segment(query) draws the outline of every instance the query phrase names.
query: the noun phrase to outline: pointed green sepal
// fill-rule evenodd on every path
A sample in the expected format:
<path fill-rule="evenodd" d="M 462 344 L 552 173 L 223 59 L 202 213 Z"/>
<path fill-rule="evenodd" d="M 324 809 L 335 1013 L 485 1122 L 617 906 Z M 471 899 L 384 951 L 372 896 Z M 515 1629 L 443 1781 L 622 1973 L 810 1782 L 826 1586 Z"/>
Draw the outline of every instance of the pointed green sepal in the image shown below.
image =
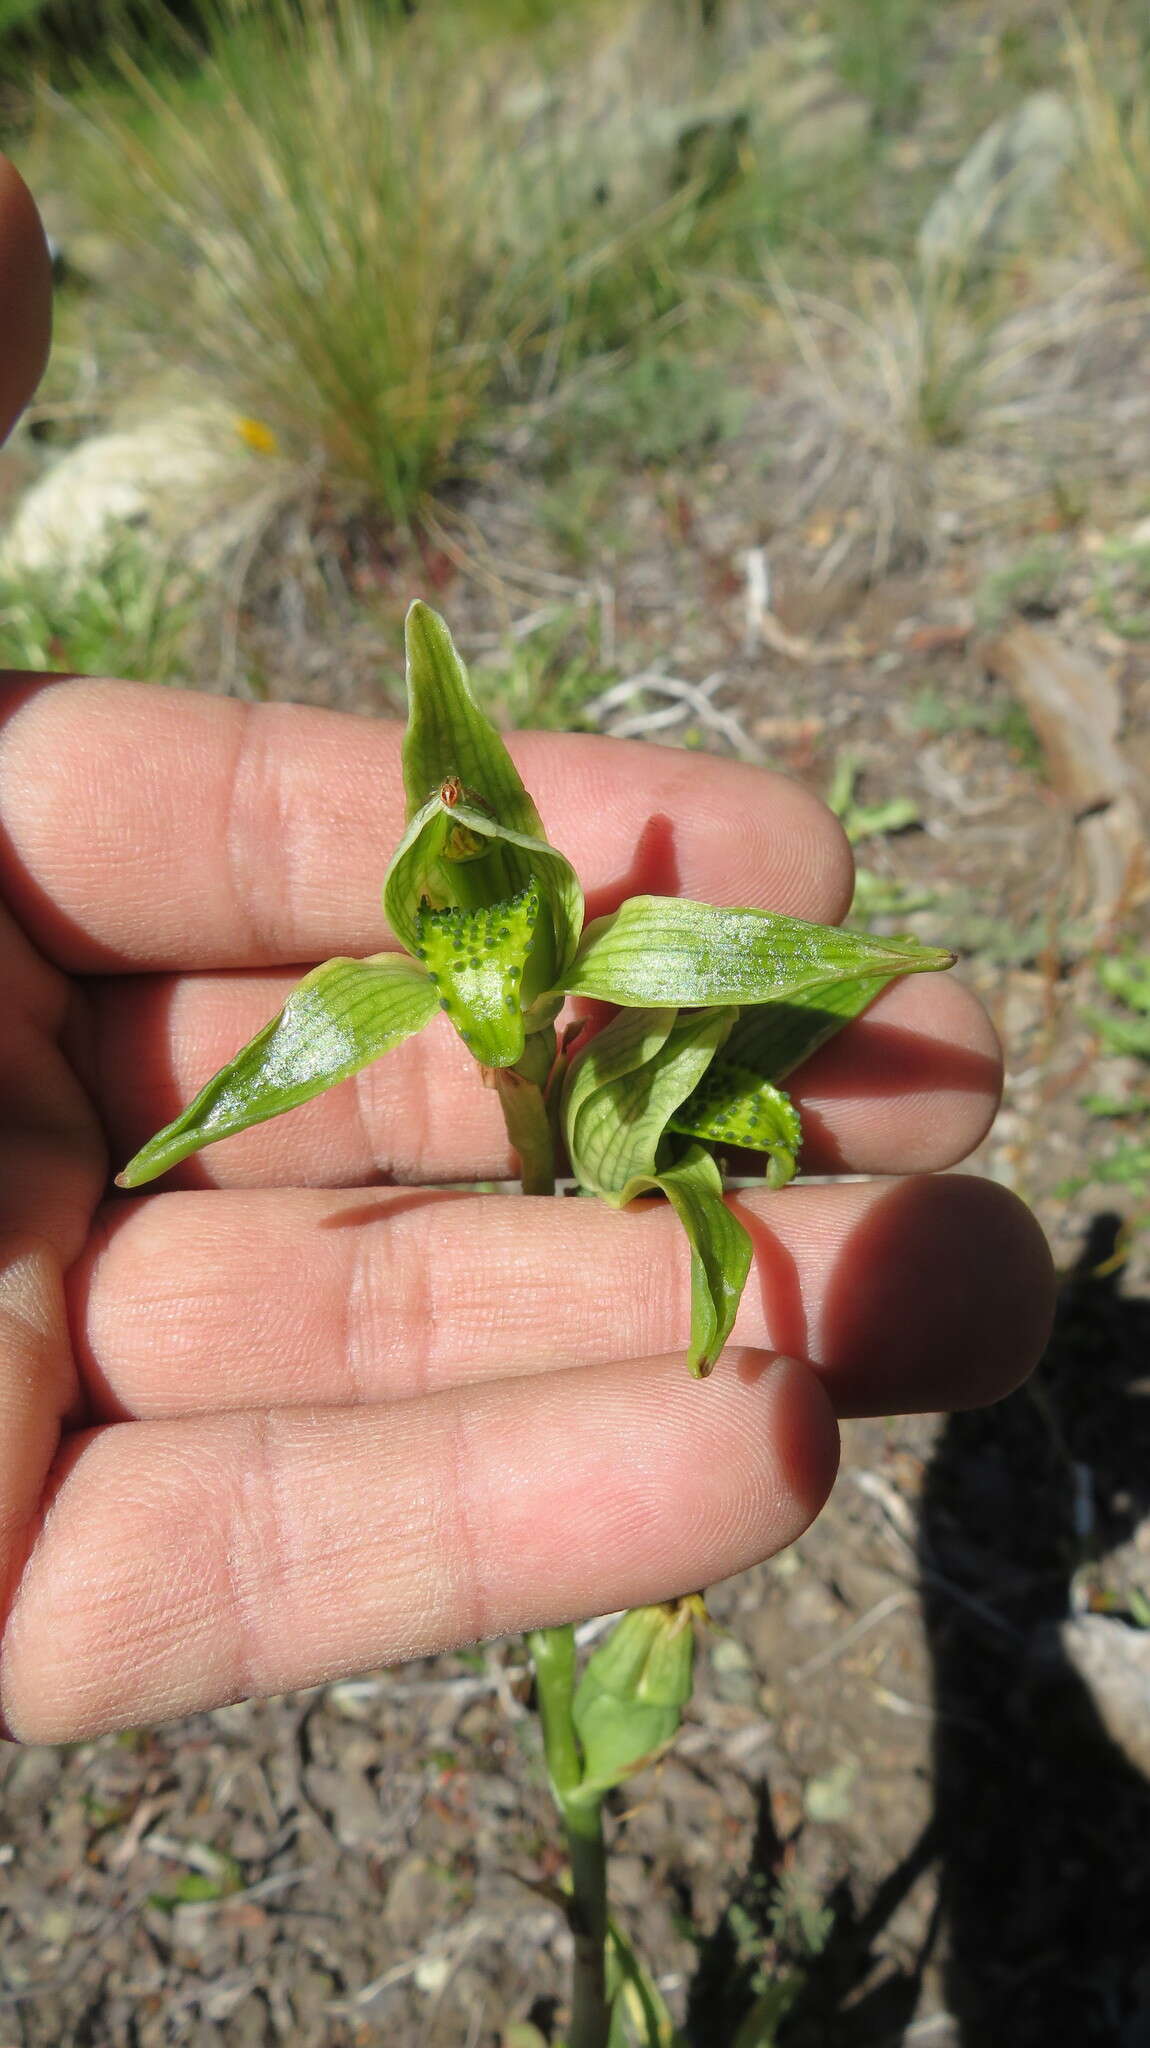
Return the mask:
<path fill-rule="evenodd" d="M 729 1058 L 726 1048 L 713 1062 L 690 1097 L 670 1119 L 670 1129 L 722 1147 L 747 1149 L 768 1154 L 767 1185 L 778 1189 L 794 1178 L 801 1141 L 800 1115 L 785 1091 Z"/>
<path fill-rule="evenodd" d="M 548 843 L 540 818 L 501 737 L 473 699 L 465 671 L 444 621 L 426 605 L 416 602 L 409 611 L 407 625 L 409 719 L 402 752 L 408 826 L 384 879 L 384 907 L 394 933 L 411 951 L 418 944 L 417 923 L 421 908 L 481 911 L 508 904 L 535 881 L 542 898 L 535 943 L 522 994 L 527 1032 L 549 1024 L 558 1007 L 558 997 L 546 1000 L 566 975 L 577 946 L 584 915 L 582 890 L 570 863 Z"/>
<path fill-rule="evenodd" d="M 669 1198 L 688 1239 L 691 1256 L 691 1323 L 688 1364 L 695 1378 L 708 1377 L 730 1337 L 752 1260 L 753 1246 L 746 1229 L 722 1200 L 722 1178 L 711 1154 L 702 1144 L 692 1145 L 675 1165 L 650 1178 L 635 1179 L 629 1192 L 633 1197 L 657 1188 Z"/>
<path fill-rule="evenodd" d="M 532 839 L 545 839 L 542 823 L 498 731 L 480 708 L 472 694 L 467 674 L 444 619 L 421 600 L 410 605 L 406 621 L 408 718 L 403 745 L 403 771 L 408 821 L 445 781 L 457 780 L 465 790 L 479 797 L 501 824 Z"/>
<path fill-rule="evenodd" d="M 820 984 L 868 975 L 879 978 L 952 966 L 955 955 L 908 938 L 879 938 L 748 908 L 722 908 L 681 899 L 641 896 L 630 899 L 617 912 L 588 926 L 564 985 L 567 992 L 632 1007 L 747 1005 L 798 995 Z"/>
<path fill-rule="evenodd" d="M 673 1009 L 626 1011 L 615 1017 L 576 1059 L 567 1078 L 562 1107 L 563 1127 L 572 1168 L 580 1183 L 617 1207 L 628 1203 L 636 1176 L 656 1176 L 663 1163 L 663 1139 L 671 1117 L 697 1086 L 736 1019 L 730 1009 L 694 1013 L 680 1019 Z"/>
<path fill-rule="evenodd" d="M 130 1188 L 144 1184 L 204 1146 L 289 1110 L 351 1075 L 420 1030 L 435 1013 L 439 996 L 422 966 L 404 955 L 386 954 L 363 960 L 335 958 L 314 969 L 293 991 L 280 1013 L 203 1087 L 189 1107 L 145 1145 L 117 1178 L 117 1185 Z"/>
<path fill-rule="evenodd" d="M 514 1066 L 524 1053 L 525 1035 L 522 995 L 526 968 L 535 943 L 541 905 L 539 888 L 533 881 L 514 898 L 493 908 L 470 911 L 458 909 L 433 910 L 425 905 L 416 915 L 417 956 L 424 962 L 442 1008 L 475 1058 L 490 1068 Z"/>
<path fill-rule="evenodd" d="M 682 1105 L 693 1098 L 734 1023 L 736 1012 L 720 1009 L 679 1016 L 673 1010 L 624 1011 L 600 1033 L 574 1063 L 563 1094 L 562 1121 L 572 1168 L 580 1183 L 615 1207 L 624 1207 L 644 1194 L 660 1192 L 672 1203 L 691 1248 L 691 1334 L 688 1358 L 692 1372 L 703 1377 L 712 1369 L 731 1331 L 753 1251 L 744 1227 L 723 1202 L 720 1172 L 703 1144 L 690 1145 L 679 1158 L 667 1135 Z"/>
<path fill-rule="evenodd" d="M 651 1763 L 675 1736 L 692 1689 L 696 1618 L 704 1611 L 698 1595 L 680 1600 L 631 1610 L 617 1622 L 606 1640 L 589 1658 L 574 1696 L 572 1714 L 583 1758 L 583 1776 L 577 1797 L 595 1800 Z"/>

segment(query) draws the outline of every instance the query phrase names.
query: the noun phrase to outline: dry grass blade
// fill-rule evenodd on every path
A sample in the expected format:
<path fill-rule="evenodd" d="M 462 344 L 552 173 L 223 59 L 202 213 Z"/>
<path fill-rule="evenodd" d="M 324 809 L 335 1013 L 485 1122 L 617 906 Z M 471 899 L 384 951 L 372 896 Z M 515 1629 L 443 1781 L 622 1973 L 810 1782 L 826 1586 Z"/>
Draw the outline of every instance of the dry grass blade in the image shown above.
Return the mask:
<path fill-rule="evenodd" d="M 1145 52 L 1107 26 L 1105 39 L 1100 28 L 1090 38 L 1071 16 L 1065 27 L 1065 52 L 1080 140 L 1079 189 L 1088 215 L 1103 242 L 1121 259 L 1150 272 L 1150 60 Z"/>

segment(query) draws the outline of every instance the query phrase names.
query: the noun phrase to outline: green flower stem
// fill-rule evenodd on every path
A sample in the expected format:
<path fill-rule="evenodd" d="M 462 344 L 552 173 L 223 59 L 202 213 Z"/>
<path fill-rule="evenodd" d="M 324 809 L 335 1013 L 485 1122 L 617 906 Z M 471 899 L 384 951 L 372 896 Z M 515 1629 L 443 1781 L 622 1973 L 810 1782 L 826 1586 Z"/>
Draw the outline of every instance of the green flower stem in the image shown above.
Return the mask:
<path fill-rule="evenodd" d="M 608 1931 L 607 1868 L 601 1798 L 562 1808 L 572 1875 L 574 1954 L 571 2018 L 568 2033 L 568 2048 L 607 2048 L 611 2022 L 606 1983 L 606 1952 Z"/>
<path fill-rule="evenodd" d="M 573 1627 L 565 1626 L 530 1631 L 525 1639 L 535 1672 L 538 1708 L 552 1793 L 561 1808 L 575 1795 L 582 1780 L 582 1759 L 574 1724 L 573 1705 L 576 1677 L 576 1651 Z"/>
<path fill-rule="evenodd" d="M 555 1035 L 552 1027 L 529 1037 L 523 1057 L 514 1067 L 495 1069 L 495 1080 L 510 1141 L 518 1157 L 522 1190 L 527 1195 L 555 1195 L 556 1143 L 554 1122 L 544 1089 L 555 1055 Z"/>
<path fill-rule="evenodd" d="M 572 1713 L 576 1679 L 576 1654 L 573 1628 L 567 1626 L 530 1632 L 526 1640 L 535 1670 L 538 1705 L 551 1788 L 564 1825 L 572 1882 L 571 1922 L 575 1948 L 568 2048 L 606 2048 L 611 2024 L 605 1979 L 608 1920 L 606 1853 L 602 1821 L 602 1798 L 581 1797 L 582 1760 Z"/>
<path fill-rule="evenodd" d="M 584 1765 L 572 1715 L 577 1676 L 574 1631 L 567 1626 L 530 1632 L 526 1640 L 536 1674 L 537 1701 L 552 1792 L 564 1825 L 572 1888 L 570 1922 L 574 1939 L 571 2015 L 566 2048 L 607 2048 L 611 2020 L 606 1981 L 608 1924 L 607 1869 L 601 1798 L 579 1797 Z M 532 1035 L 520 1067 L 498 1070 L 495 1077 L 509 1137 L 518 1157 L 524 1194 L 555 1195 L 555 1123 L 545 1095 L 545 1083 L 555 1058 L 555 1035 L 549 1031 Z"/>

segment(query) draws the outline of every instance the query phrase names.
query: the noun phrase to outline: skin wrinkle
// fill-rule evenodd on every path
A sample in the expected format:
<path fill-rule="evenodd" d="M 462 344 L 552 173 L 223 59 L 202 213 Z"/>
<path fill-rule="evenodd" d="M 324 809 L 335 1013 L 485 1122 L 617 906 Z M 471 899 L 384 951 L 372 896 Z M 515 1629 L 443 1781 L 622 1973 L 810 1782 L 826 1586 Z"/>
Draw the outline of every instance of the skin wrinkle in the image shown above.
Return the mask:
<path fill-rule="evenodd" d="M 257 877 L 266 878 L 267 866 L 252 856 L 259 844 L 274 844 L 278 850 L 274 871 L 290 878 L 291 836 L 283 831 L 282 807 L 273 799 L 276 826 L 270 840 L 252 826 L 260 795 L 269 781 L 266 727 L 254 717 L 255 706 L 243 704 L 238 707 L 236 748 L 227 774 L 223 844 L 226 852 L 226 869 L 233 908 L 248 936 L 248 950 L 253 960 L 277 959 L 276 924 L 257 903 L 253 883 Z"/>
<path fill-rule="evenodd" d="M 451 1562 L 452 1588 L 456 1619 L 465 1614 L 464 1639 L 477 1643 L 499 1632 L 492 1624 L 497 1608 L 488 1576 L 481 1563 L 486 1553 L 477 1531 L 490 1519 L 480 1495 L 487 1490 L 480 1485 L 481 1462 L 476 1455 L 475 1436 L 466 1403 L 453 1397 L 448 1414 L 444 1438 L 450 1535 L 447 1551 Z"/>
<path fill-rule="evenodd" d="M 368 1264 L 373 1242 L 368 1232 L 351 1231 L 345 1250 L 347 1274 L 342 1293 L 342 1345 L 346 1366 L 349 1398 L 353 1406 L 365 1406 L 369 1398 L 362 1368 L 363 1351 L 362 1327 L 366 1319 L 365 1305 L 368 1288 Z"/>
<path fill-rule="evenodd" d="M 196 1511 L 194 1536 L 163 1552 L 164 1566 L 175 1575 L 171 1583 L 164 1572 L 133 1570 L 119 1591 L 118 1605 L 127 1602 L 128 1622 L 114 1634 L 132 1643 L 132 1683 L 138 1699 L 141 1695 L 137 1666 L 156 1672 L 151 1687 L 141 1697 L 158 1697 L 160 1713 L 186 1711 L 188 1679 L 173 1668 L 172 1647 L 190 1626 L 196 1647 L 216 1661 L 230 1611 L 238 1626 L 238 1613 L 230 1601 L 230 1562 L 226 1543 L 210 1541 L 209 1531 L 219 1526 L 220 1489 L 212 1484 L 215 1474 L 228 1478 L 226 1462 L 209 1442 L 206 1457 L 178 1439 L 171 1449 L 173 1469 L 165 1469 L 160 1485 L 149 1490 L 138 1483 L 131 1506 L 152 1525 L 172 1502 L 180 1529 L 188 1529 L 190 1498 Z M 235 1647 L 224 1658 L 226 1675 L 219 1689 L 229 1697 L 235 1696 L 236 1673 L 242 1674 L 243 1662 L 238 1636 Z M 89 1596 L 86 1585 L 69 1603 L 64 1613 L 86 1619 Z M 57 1578 L 67 1575 L 67 1544 L 80 1553 L 74 1529 L 65 1536 L 65 1573 L 61 1574 L 58 1556 L 54 1561 Z M 147 1455 L 136 1464 L 134 1477 L 150 1476 Z M 53 1573 L 48 1572 L 48 1600 L 51 1608 Z M 98 1656 L 94 1661 L 96 1673 L 104 1677 Z M 122 1464 L 113 1476 L 123 1485 Z M 76 1484 L 84 1485 L 77 1466 Z M 225 1517 L 233 1506 L 228 1499 Z"/>
<path fill-rule="evenodd" d="M 0 1495 L 0 1619 L 12 1606 L 23 1567 L 41 1522 L 41 1499 L 30 1480 L 41 1460 L 50 1461 L 62 1417 L 75 1404 L 75 1377 L 66 1343 L 66 1312 L 58 1254 L 49 1240 L 26 1232 L 18 1236 L 6 1234 L 0 1241 L 0 1349 L 4 1369 L 0 1384 L 0 1418 L 4 1441 L 0 1453 L 13 1457 L 13 1469 L 5 1474 L 7 1497 Z"/>
<path fill-rule="evenodd" d="M 401 1354 L 407 1369 L 400 1368 L 400 1379 L 410 1373 L 413 1390 L 418 1394 L 434 1391 L 432 1368 L 436 1322 L 434 1281 L 420 1226 L 426 1226 L 427 1216 L 423 1209 L 389 1218 L 363 1233 L 367 1250 L 375 1249 L 371 1282 L 364 1298 L 371 1317 L 367 1336 L 373 1351 L 395 1362 Z"/>
<path fill-rule="evenodd" d="M 0 1652 L 0 1697 L 3 1701 L 3 1727 L 13 1740 L 49 1742 L 62 1739 L 61 1725 L 28 1721 L 20 1711 L 22 1695 L 28 1688 L 25 1667 L 31 1665 L 31 1694 L 51 1681 L 52 1667 L 60 1649 L 55 1626 L 47 1632 L 34 1658 L 25 1647 L 24 1636 L 37 1640 L 35 1610 L 46 1594 L 54 1623 L 61 1608 L 69 1621 L 74 1610 L 83 1616 L 84 1634 L 68 1659 L 69 1728 L 78 1731 L 88 1726 L 105 1677 L 99 1656 L 86 1662 L 87 1644 L 109 1634 L 105 1618 L 108 1598 L 102 1585 L 97 1595 L 87 1579 L 82 1598 L 74 1588 L 85 1576 L 85 1561 L 70 1537 L 75 1492 L 91 1483 L 92 1467 L 114 1449 L 115 1426 L 81 1430 L 62 1440 L 46 1474 L 38 1519 L 7 1616 Z M 154 1606 L 177 1592 L 165 1575 L 153 1571 L 146 1579 L 143 1603 L 132 1616 L 133 1680 L 160 1660 L 163 1651 L 149 1632 L 149 1595 Z M 162 1681 L 150 1693 L 159 1713 L 168 1700 Z M 195 1581 L 195 1596 L 202 1594 L 202 1574 Z M 126 1630 L 116 1629 L 117 1638 L 126 1637 Z"/>
<path fill-rule="evenodd" d="M 291 1580 L 288 1563 L 290 1551 L 281 1496 L 275 1410 L 253 1411 L 247 1441 L 248 1454 L 236 1462 L 237 1481 L 228 1516 L 229 1532 L 223 1548 L 234 1633 L 235 1697 L 250 1697 L 276 1689 L 279 1659 L 269 1653 L 266 1618 L 276 1610 L 275 1592 L 280 1594 L 284 1610 L 290 1606 Z M 256 1543 L 252 1539 L 257 1519 L 260 1525 Z"/>
<path fill-rule="evenodd" d="M 389 1065 L 389 1054 L 356 1075 L 356 1102 L 361 1114 L 363 1153 L 396 1183 L 418 1183 L 430 1163 L 444 1158 L 450 1133 L 458 1128 L 460 1114 L 457 1087 L 472 1091 L 465 1112 L 477 1111 L 482 1100 L 473 1063 L 443 1019 L 435 1015 L 424 1029 L 396 1049 L 403 1057 L 400 1065 Z M 501 1119 L 492 1097 L 490 1121 L 502 1149 L 510 1156 Z M 389 1150 L 383 1142 L 398 1116 L 403 1118 L 402 1142 Z"/>

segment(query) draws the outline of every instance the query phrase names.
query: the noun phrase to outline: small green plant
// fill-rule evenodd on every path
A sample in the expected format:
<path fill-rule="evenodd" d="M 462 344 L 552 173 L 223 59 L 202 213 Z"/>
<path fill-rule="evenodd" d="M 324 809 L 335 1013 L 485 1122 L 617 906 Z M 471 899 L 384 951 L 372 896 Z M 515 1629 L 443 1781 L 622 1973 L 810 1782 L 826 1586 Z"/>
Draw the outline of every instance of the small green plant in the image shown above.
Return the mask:
<path fill-rule="evenodd" d="M 474 677 L 480 695 L 501 726 L 570 731 L 586 724 L 584 713 L 589 702 L 615 680 L 596 657 L 585 629 L 567 606 L 559 615 L 504 648 L 500 660 L 476 665 Z"/>
<path fill-rule="evenodd" d="M 1067 1190 L 1075 1192 L 1094 1182 L 1127 1188 L 1136 1198 L 1141 1214 L 1150 1198 L 1150 955 L 1128 951 L 1100 958 L 1095 969 L 1098 985 L 1110 1002 L 1105 1010 L 1094 1008 L 1087 1011 L 1087 1020 L 1097 1033 L 1101 1049 L 1108 1055 L 1142 1062 L 1147 1073 L 1124 1093 L 1110 1095 L 1096 1090 L 1083 1098 L 1083 1106 L 1094 1118 L 1120 1126 L 1118 1139 L 1093 1163 L 1089 1174 L 1076 1177 Z"/>
<path fill-rule="evenodd" d="M 1106 625 L 1122 638 L 1136 640 L 1150 639 L 1150 544 L 1143 540 L 1113 539 L 1103 548 L 1097 567 L 1095 581 L 1095 603 Z"/>
<path fill-rule="evenodd" d="M 975 611 L 978 624 L 985 631 L 1001 626 L 1012 612 L 1045 614 L 1055 611 L 1069 565 L 1067 549 L 1051 542 L 1038 542 L 984 578 L 975 596 Z"/>
<path fill-rule="evenodd" d="M 500 737 L 478 706 L 443 620 L 418 602 L 407 620 L 409 716 L 402 761 L 409 823 L 384 879 L 384 908 L 401 950 L 329 961 L 305 976 L 282 1009 L 118 1175 L 120 1186 L 137 1188 L 200 1148 L 306 1101 L 403 1042 L 442 1009 L 498 1093 L 525 1194 L 553 1195 L 563 1153 L 580 1188 L 623 1210 L 642 1197 L 662 1195 L 675 1213 L 690 1245 L 691 1313 L 687 1363 L 699 1379 L 711 1373 L 729 1337 L 752 1260 L 751 1238 L 723 1197 L 722 1159 L 733 1150 L 760 1153 L 772 1188 L 794 1177 L 801 1144 L 800 1116 L 780 1082 L 900 974 L 949 967 L 953 954 L 903 938 L 878 938 L 760 912 L 643 895 L 585 926 L 582 889 L 570 864 L 552 845 Z M 691 1688 L 696 1600 L 640 1608 L 624 1616 L 580 1673 L 570 1627 L 541 1629 L 529 1637 L 550 1782 L 566 1833 L 575 1969 L 567 2048 L 600 2048 L 638 2037 L 650 2047 L 673 2040 L 662 1999 L 609 1916 L 603 1806 L 608 1793 L 659 1755 L 674 1735 Z M 615 1005 L 616 1016 L 591 1038 L 581 1024 L 557 1035 L 556 1020 L 568 995 Z"/>
<path fill-rule="evenodd" d="M 1098 981 L 1115 1006 L 1108 1014 L 1093 1013 L 1092 1018 L 1105 1049 L 1113 1053 L 1131 1055 L 1150 1062 L 1150 958 L 1144 955 L 1120 954 L 1100 959 L 1097 966 Z"/>
<path fill-rule="evenodd" d="M 826 799 L 828 806 L 839 819 L 852 845 L 868 838 L 897 833 L 922 824 L 918 805 L 911 799 L 897 798 L 868 806 L 858 800 L 857 789 L 863 764 L 847 749 L 838 757 Z"/>
<path fill-rule="evenodd" d="M 862 765 L 854 754 L 844 751 L 838 758 L 826 797 L 829 808 L 838 816 L 852 845 L 911 829 L 922 823 L 918 807 L 911 799 L 897 798 L 869 806 L 860 802 L 856 793 Z M 917 910 L 933 908 L 938 893 L 930 887 L 913 885 L 898 878 L 883 875 L 866 865 L 856 863 L 852 918 L 865 928 L 882 919 L 904 918 Z"/>
<path fill-rule="evenodd" d="M 915 730 L 940 735 L 967 732 L 1006 742 L 1023 765 L 1040 774 L 1043 768 L 1042 748 L 1022 706 L 1012 699 L 1000 704 L 987 704 L 959 698 L 928 683 L 922 686 L 908 707 L 907 716 Z"/>
<path fill-rule="evenodd" d="M 620 367 L 582 383 L 548 423 L 549 459 L 562 461 L 573 447 L 585 457 L 608 454 L 628 465 L 662 467 L 702 453 L 738 435 L 749 409 L 752 394 L 731 384 L 728 366 L 696 359 L 667 345 L 660 349 L 645 348 Z"/>
<path fill-rule="evenodd" d="M 54 574 L 0 577 L 0 666 L 18 669 L 71 672 L 174 683 L 190 680 L 189 648 L 201 593 L 201 580 L 185 568 L 156 554 L 135 536 L 123 536 L 98 570 L 88 570 L 78 580 Z"/>

